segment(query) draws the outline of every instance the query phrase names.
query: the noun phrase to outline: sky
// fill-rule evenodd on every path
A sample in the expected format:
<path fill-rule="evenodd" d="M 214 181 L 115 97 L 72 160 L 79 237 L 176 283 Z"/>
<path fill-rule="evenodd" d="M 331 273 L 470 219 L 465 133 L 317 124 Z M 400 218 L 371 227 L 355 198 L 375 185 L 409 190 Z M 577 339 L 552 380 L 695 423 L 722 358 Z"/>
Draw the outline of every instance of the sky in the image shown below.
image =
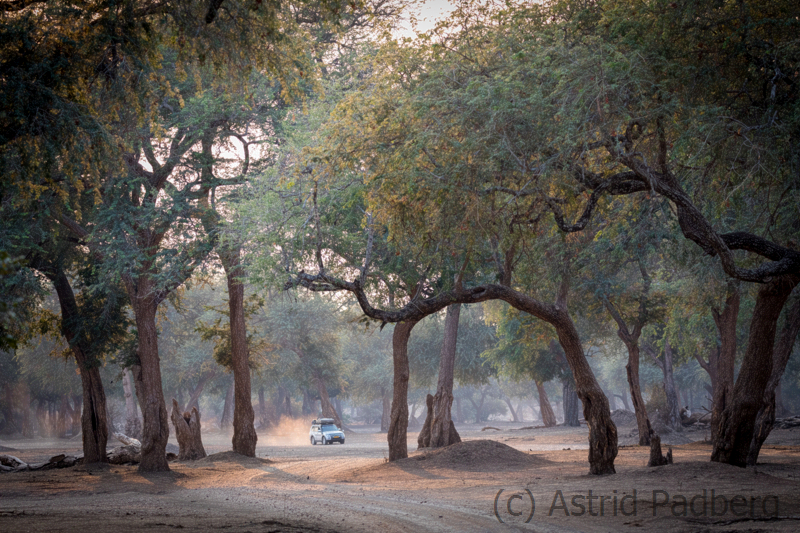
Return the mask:
<path fill-rule="evenodd" d="M 447 15 L 457 3 L 444 0 L 424 0 L 417 11 L 417 31 L 421 33 L 433 28 L 436 21 Z M 401 35 L 413 36 L 414 34 L 411 29 L 410 23 L 406 23 L 404 28 L 398 33 Z"/>

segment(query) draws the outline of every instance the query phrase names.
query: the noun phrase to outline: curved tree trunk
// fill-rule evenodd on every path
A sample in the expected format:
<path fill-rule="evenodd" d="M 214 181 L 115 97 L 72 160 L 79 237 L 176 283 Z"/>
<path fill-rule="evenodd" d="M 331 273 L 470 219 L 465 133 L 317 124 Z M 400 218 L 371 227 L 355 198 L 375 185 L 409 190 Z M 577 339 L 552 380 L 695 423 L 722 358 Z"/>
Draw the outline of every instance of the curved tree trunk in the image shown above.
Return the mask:
<path fill-rule="evenodd" d="M 765 390 L 772 374 L 774 344 L 778 318 L 788 297 L 800 279 L 800 275 L 781 276 L 762 286 L 759 290 L 751 321 L 748 345 L 738 377 L 735 383 L 731 400 L 721 415 L 717 433 L 713 435 L 713 448 L 711 460 L 745 467 L 755 431 L 755 423 L 757 415 L 763 404 Z"/>
<path fill-rule="evenodd" d="M 81 378 L 83 397 L 83 407 L 81 419 L 81 428 L 85 463 L 100 463 L 107 462 L 106 449 L 108 438 L 106 402 L 104 389 L 100 375 L 98 365 L 88 360 L 87 352 L 78 333 L 79 322 L 78 309 L 74 294 L 65 273 L 60 269 L 53 269 L 48 276 L 54 284 L 59 300 L 62 316 L 62 333 L 71 347 L 71 351 L 75 357 Z"/>
<path fill-rule="evenodd" d="M 520 418 L 517 412 L 520 408 L 514 409 L 514 408 L 509 397 L 505 396 L 503 399 L 509 409 L 510 413 L 511 413 L 513 422 L 517 423 L 520 422 Z M 521 416 L 521 409 L 520 414 Z M 577 401 L 577 396 L 576 399 Z"/>
<path fill-rule="evenodd" d="M 394 328 L 392 341 L 393 349 L 393 395 L 391 409 L 391 418 L 387 438 L 389 446 L 389 461 L 394 461 L 408 457 L 407 444 L 408 414 L 408 384 L 409 376 L 408 341 L 413 328 L 419 320 L 411 320 L 397 323 Z"/>
<path fill-rule="evenodd" d="M 327 418 L 332 418 L 338 427 L 342 428 L 343 424 L 337 411 L 331 401 L 323 379 L 320 373 L 316 371 L 314 378 L 320 398 L 321 403 L 322 417 Z"/>
<path fill-rule="evenodd" d="M 716 364 L 712 386 L 713 391 L 711 425 L 711 435 L 717 434 L 719 420 L 729 401 L 734 384 L 734 374 L 736 351 L 736 328 L 740 305 L 740 291 L 737 283 L 731 282 L 728 287 L 728 294 L 723 312 L 719 313 L 716 309 L 712 310 L 715 323 L 719 333 L 720 341 L 720 346 L 718 354 L 715 360 Z"/>
<path fill-rule="evenodd" d="M 798 299 L 787 314 L 786 321 L 774 350 L 772 371 L 764 393 L 763 403 L 756 420 L 755 430 L 748 454 L 747 464 L 752 466 L 756 464 L 761 447 L 773 428 L 777 412 L 776 403 L 776 390 L 784 372 L 800 329 L 800 299 Z"/>
<path fill-rule="evenodd" d="M 540 416 L 545 427 L 554 427 L 557 423 L 556 418 L 545 389 L 543 383 L 539 381 L 535 381 L 538 393 L 539 400 Z"/>
<path fill-rule="evenodd" d="M 218 252 L 226 273 L 229 298 L 229 318 L 231 345 L 231 363 L 234 380 L 234 391 L 235 396 L 233 420 L 233 435 L 232 439 L 233 451 L 242 455 L 255 458 L 255 449 L 257 441 L 257 436 L 254 425 L 255 418 L 251 396 L 251 380 L 249 362 L 249 352 L 245 319 L 244 300 L 244 286 L 241 281 L 243 273 L 240 263 L 240 252 L 238 248 L 229 247 Z"/>
<path fill-rule="evenodd" d="M 433 399 L 432 413 L 430 431 L 430 439 L 426 446 L 434 448 L 443 447 L 461 440 L 455 428 L 451 418 L 451 409 L 453 398 L 454 369 L 456 352 L 461 304 L 454 304 L 447 307 L 444 332 L 444 337 L 440 360 L 437 389 Z"/>

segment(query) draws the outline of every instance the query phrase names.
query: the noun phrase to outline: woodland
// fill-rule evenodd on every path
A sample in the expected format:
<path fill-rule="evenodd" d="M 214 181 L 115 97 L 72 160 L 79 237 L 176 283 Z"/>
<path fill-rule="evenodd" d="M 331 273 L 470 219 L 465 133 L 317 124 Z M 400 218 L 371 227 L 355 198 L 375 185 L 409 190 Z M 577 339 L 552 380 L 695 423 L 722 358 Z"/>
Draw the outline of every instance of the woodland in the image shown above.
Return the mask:
<path fill-rule="evenodd" d="M 419 431 L 419 448 L 442 448 L 462 441 L 456 424 L 508 421 L 589 428 L 585 470 L 592 475 L 615 475 L 620 445 L 612 410 L 633 412 L 640 446 L 647 447 L 701 419 L 708 423 L 709 462 L 753 467 L 777 420 L 800 411 L 800 290 L 800 4 L 781 0 L 547 0 L 540 2 L 464 0 L 426 32 L 398 32 L 418 4 L 404 0 L 87 0 L 0 0 L 0 435 L 81 437 L 84 463 L 105 463 L 115 430 L 141 440 L 140 472 L 168 472 L 167 441 L 174 429 L 169 412 L 199 411 L 206 427 L 229 431 L 232 452 L 254 458 L 260 437 L 287 417 L 331 416 L 343 427 L 380 423 L 391 463 L 409 457 L 408 432 Z"/>

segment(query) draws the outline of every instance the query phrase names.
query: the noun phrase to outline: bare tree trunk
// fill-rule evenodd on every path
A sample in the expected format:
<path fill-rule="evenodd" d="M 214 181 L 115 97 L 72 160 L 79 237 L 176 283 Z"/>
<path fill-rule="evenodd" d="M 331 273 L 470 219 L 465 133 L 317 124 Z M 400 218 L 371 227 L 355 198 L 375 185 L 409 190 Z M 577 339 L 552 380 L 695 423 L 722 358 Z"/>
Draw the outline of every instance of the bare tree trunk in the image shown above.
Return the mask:
<path fill-rule="evenodd" d="M 396 323 L 393 333 L 393 371 L 394 375 L 393 388 L 393 395 L 391 409 L 391 419 L 387 437 L 389 448 L 389 461 L 394 461 L 408 457 L 407 444 L 408 414 L 408 384 L 409 376 L 408 341 L 412 330 L 418 320 Z"/>
<path fill-rule="evenodd" d="M 575 388 L 573 380 L 571 376 L 567 376 L 562 383 L 562 393 L 564 412 L 564 425 L 572 427 L 580 427 L 579 416 L 579 407 L 578 409 L 579 400 L 575 391 Z"/>
<path fill-rule="evenodd" d="M 125 434 L 136 439 L 141 439 L 141 422 L 139 417 L 136 399 L 134 397 L 131 373 L 126 367 L 123 371 L 123 386 L 126 410 Z"/>
<path fill-rule="evenodd" d="M 220 430 L 225 431 L 229 430 L 232 426 L 233 410 L 233 406 L 235 399 L 235 383 L 232 381 L 227 389 L 224 401 L 222 413 L 219 424 L 220 424 Z"/>
<path fill-rule="evenodd" d="M 554 427 L 557 423 L 555 415 L 546 393 L 543 382 L 535 381 L 539 398 L 540 416 L 545 427 Z"/>
<path fill-rule="evenodd" d="M 141 455 L 139 470 L 143 472 L 169 471 L 166 455 L 166 446 L 169 435 L 169 419 L 164 399 L 158 349 L 156 319 L 157 303 L 154 295 L 156 291 L 152 283 L 146 277 L 142 277 L 134 290 L 128 291 L 135 314 L 138 336 L 138 351 L 141 373 L 142 396 L 145 402 L 141 405 L 143 413 L 143 423 Z"/>
<path fill-rule="evenodd" d="M 200 378 L 197 384 L 192 392 L 186 405 L 186 411 L 193 407 L 197 407 L 199 412 L 199 399 L 207 383 L 216 376 L 216 370 L 211 370 L 211 371 L 204 373 Z"/>
<path fill-rule="evenodd" d="M 301 413 L 304 415 L 309 415 L 313 413 L 313 402 L 307 389 L 303 388 L 303 401 L 301 409 Z"/>
<path fill-rule="evenodd" d="M 733 390 L 731 400 L 721 416 L 717 434 L 713 435 L 713 448 L 711 460 L 744 467 L 746 463 L 755 430 L 755 423 L 757 415 L 764 402 L 764 393 L 772 373 L 774 344 L 778 318 L 788 297 L 800 279 L 800 275 L 793 274 L 781 276 L 761 286 L 757 298 L 751 321 L 748 345 L 740 371 Z"/>
<path fill-rule="evenodd" d="M 646 345 L 647 351 L 653 360 L 662 371 L 664 388 L 667 404 L 663 422 L 666 426 L 675 431 L 682 431 L 682 426 L 680 416 L 680 406 L 677 397 L 673 374 L 673 354 L 672 349 L 668 341 L 665 341 L 664 354 L 663 360 L 657 357 L 655 350 L 652 346 Z"/>
<path fill-rule="evenodd" d="M 337 426 L 341 428 L 343 425 L 340 417 L 330 399 L 324 380 L 319 372 L 315 372 L 314 380 L 317 386 L 318 392 L 320 396 L 322 412 L 322 416 L 326 418 L 332 418 Z"/>
<path fill-rule="evenodd" d="M 451 408 L 453 400 L 453 393 L 454 371 L 460 313 L 461 304 L 454 304 L 447 307 L 444 332 L 443 346 L 441 351 L 437 390 L 433 398 L 432 415 L 430 431 L 430 440 L 427 446 L 434 448 L 443 447 L 461 440 L 455 428 L 451 418 Z"/>
<path fill-rule="evenodd" d="M 418 449 L 429 447 L 431 440 L 431 429 L 433 422 L 433 406 L 434 398 L 432 394 L 427 394 L 426 399 L 426 416 L 418 436 Z"/>
<path fill-rule="evenodd" d="M 776 391 L 792 352 L 800 327 L 800 299 L 798 299 L 787 314 L 786 321 L 774 350 L 772 371 L 764 393 L 763 403 L 756 419 L 755 430 L 748 455 L 747 464 L 752 466 L 756 464 L 761 447 L 771 431 L 774 425 L 777 409 L 777 398 Z"/>
<path fill-rule="evenodd" d="M 517 423 L 520 422 L 517 412 L 514 408 L 510 400 L 511 399 L 506 396 L 505 395 L 503 399 L 509 409 L 510 414 L 511 412 L 513 422 Z M 577 396 L 576 399 L 577 401 Z"/>
<path fill-rule="evenodd" d="M 257 436 L 254 425 L 254 413 L 251 397 L 251 380 L 249 362 L 249 351 L 245 318 L 244 301 L 244 286 L 241 280 L 244 275 L 240 262 L 240 251 L 238 247 L 227 246 L 217 252 L 220 258 L 226 273 L 229 298 L 229 318 L 231 345 L 231 364 L 234 380 L 235 400 L 234 404 L 232 445 L 235 452 L 248 457 L 255 457 L 255 451 Z"/>
<path fill-rule="evenodd" d="M 783 417 L 787 415 L 787 409 L 783 402 L 783 397 L 782 392 L 781 381 L 779 380 L 775 390 L 776 412 L 776 416 Z"/>
<path fill-rule="evenodd" d="M 723 312 L 719 313 L 717 309 L 712 309 L 713 317 L 720 336 L 720 347 L 714 373 L 715 381 L 712 385 L 713 393 L 711 423 L 711 434 L 715 435 L 718 431 L 718 425 L 720 417 L 727 405 L 734 385 L 734 374 L 736 351 L 736 328 L 740 305 L 740 294 L 738 282 L 730 281 L 728 287 L 728 294 Z"/>
<path fill-rule="evenodd" d="M 391 390 L 387 388 L 382 390 L 382 408 L 381 425 L 380 432 L 388 432 L 390 422 L 391 414 Z"/>
<path fill-rule="evenodd" d="M 74 294 L 65 273 L 60 269 L 53 269 L 48 276 L 54 284 L 59 300 L 62 316 L 62 333 L 71 347 L 71 352 L 75 357 L 81 378 L 83 397 L 83 408 L 81 422 L 84 457 L 84 463 L 107 463 L 106 449 L 108 437 L 105 393 L 99 371 L 99 366 L 88 360 L 87 349 L 78 333 L 79 323 L 79 313 Z"/>
<path fill-rule="evenodd" d="M 192 407 L 191 413 L 187 412 L 181 413 L 177 400 L 173 399 L 173 406 L 171 414 L 171 419 L 176 431 L 176 436 L 179 446 L 178 460 L 197 460 L 206 457 L 206 453 L 201 438 L 201 429 L 200 414 L 196 407 Z"/>

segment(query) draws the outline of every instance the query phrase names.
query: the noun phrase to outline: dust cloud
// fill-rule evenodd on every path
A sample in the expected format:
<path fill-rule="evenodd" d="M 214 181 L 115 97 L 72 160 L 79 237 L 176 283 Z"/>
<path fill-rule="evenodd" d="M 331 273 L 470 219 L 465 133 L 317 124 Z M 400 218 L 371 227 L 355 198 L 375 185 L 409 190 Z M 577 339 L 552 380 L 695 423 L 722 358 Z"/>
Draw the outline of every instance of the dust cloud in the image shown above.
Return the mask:
<path fill-rule="evenodd" d="M 259 444 L 265 444 L 271 446 L 296 446 L 305 444 L 309 444 L 309 431 L 313 417 L 303 418 L 294 418 L 282 417 L 279 423 L 263 430 L 259 435 Z"/>

